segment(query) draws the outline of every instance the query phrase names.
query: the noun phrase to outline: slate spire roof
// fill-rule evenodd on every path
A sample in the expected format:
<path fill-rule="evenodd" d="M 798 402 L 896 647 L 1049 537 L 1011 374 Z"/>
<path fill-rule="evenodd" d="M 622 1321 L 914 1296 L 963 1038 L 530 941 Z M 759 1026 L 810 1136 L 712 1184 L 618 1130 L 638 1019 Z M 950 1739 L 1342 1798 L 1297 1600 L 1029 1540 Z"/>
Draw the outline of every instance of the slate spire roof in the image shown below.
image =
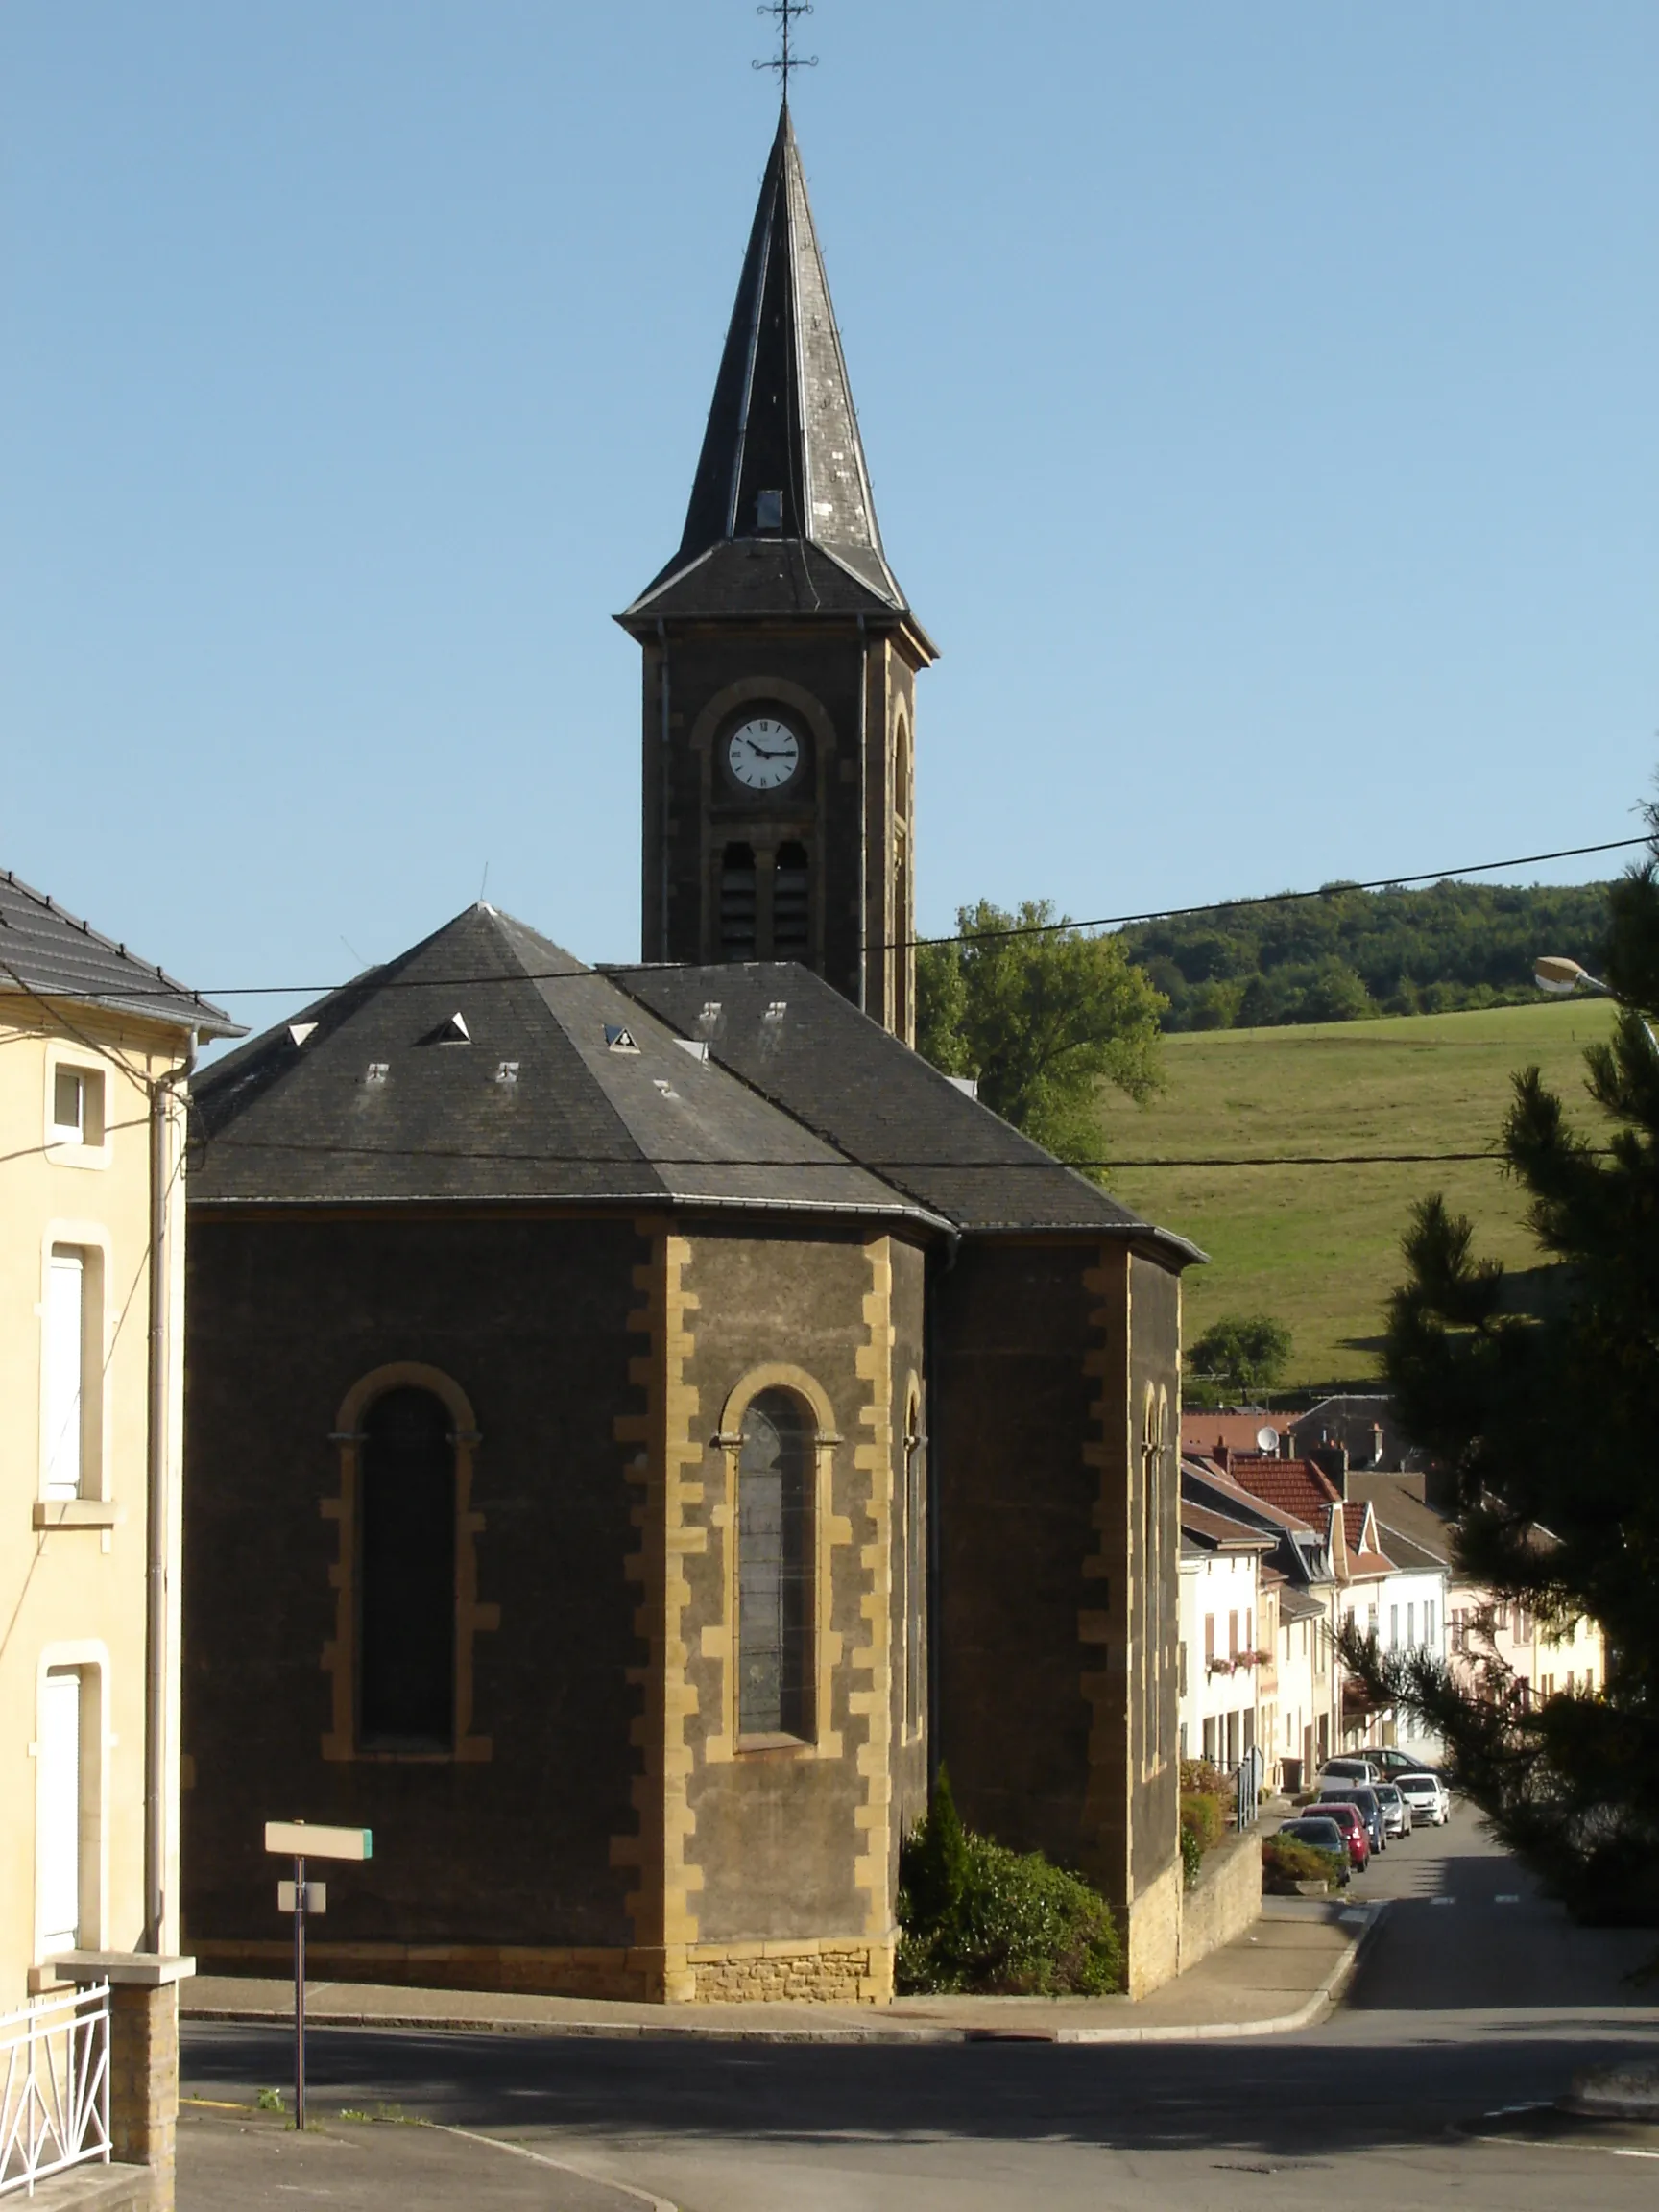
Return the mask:
<path fill-rule="evenodd" d="M 860 434 L 793 125 L 785 105 L 764 176 L 679 551 L 622 619 L 663 613 L 825 611 L 903 614 L 907 604 L 883 554 Z"/>

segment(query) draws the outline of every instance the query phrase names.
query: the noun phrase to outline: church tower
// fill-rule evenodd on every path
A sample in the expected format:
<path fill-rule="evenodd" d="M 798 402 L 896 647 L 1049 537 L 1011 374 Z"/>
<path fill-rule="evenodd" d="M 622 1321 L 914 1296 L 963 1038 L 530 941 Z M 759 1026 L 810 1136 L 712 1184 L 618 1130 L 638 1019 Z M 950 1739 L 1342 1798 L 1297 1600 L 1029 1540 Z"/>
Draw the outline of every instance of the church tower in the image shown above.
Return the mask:
<path fill-rule="evenodd" d="M 643 957 L 650 963 L 800 959 L 906 1043 L 914 1043 L 914 679 L 937 652 L 910 611 L 882 549 L 857 421 L 786 100 L 767 165 L 679 551 L 619 620 L 643 647 Z"/>

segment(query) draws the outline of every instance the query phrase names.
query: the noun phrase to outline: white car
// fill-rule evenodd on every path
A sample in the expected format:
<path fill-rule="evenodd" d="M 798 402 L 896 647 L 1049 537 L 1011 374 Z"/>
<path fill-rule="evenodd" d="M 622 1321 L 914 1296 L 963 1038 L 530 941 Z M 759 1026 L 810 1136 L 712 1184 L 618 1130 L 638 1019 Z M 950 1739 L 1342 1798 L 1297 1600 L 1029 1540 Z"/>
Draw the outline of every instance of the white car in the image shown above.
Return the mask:
<path fill-rule="evenodd" d="M 1449 1819 L 1451 1800 L 1443 1783 L 1435 1775 L 1425 1772 L 1400 1773 L 1394 1779 L 1394 1785 L 1409 1807 L 1414 1820 L 1435 1825 L 1445 1825 Z"/>

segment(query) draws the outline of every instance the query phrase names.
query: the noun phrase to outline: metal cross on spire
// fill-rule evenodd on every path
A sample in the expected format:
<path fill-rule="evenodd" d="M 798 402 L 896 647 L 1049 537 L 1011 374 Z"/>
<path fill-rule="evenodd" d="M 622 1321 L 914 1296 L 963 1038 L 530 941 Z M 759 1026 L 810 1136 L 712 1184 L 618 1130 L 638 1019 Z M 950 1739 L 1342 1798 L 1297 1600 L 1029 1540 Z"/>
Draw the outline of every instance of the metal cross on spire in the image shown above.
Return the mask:
<path fill-rule="evenodd" d="M 752 65 L 757 70 L 771 70 L 777 73 L 781 83 L 783 105 L 787 107 L 791 71 L 818 66 L 818 57 L 803 57 L 792 50 L 792 25 L 795 18 L 812 14 L 814 11 L 813 0 L 763 0 L 757 10 L 757 14 L 777 18 L 781 27 L 781 50 L 769 60 L 755 60 Z"/>

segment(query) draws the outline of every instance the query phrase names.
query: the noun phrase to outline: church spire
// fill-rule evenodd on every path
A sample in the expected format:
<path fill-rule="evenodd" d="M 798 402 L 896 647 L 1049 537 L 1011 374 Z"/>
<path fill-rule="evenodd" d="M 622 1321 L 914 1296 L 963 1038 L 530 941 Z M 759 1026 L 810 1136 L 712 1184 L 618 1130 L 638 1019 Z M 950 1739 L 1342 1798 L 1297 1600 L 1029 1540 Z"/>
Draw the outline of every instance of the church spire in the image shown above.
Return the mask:
<path fill-rule="evenodd" d="M 646 608 L 658 591 L 693 565 L 744 541 L 770 540 L 813 548 L 869 597 L 871 613 L 903 611 L 906 602 L 883 554 L 860 435 L 789 108 L 785 101 L 764 175 L 679 552 L 631 613 Z M 808 558 L 804 573 L 824 565 Z"/>

